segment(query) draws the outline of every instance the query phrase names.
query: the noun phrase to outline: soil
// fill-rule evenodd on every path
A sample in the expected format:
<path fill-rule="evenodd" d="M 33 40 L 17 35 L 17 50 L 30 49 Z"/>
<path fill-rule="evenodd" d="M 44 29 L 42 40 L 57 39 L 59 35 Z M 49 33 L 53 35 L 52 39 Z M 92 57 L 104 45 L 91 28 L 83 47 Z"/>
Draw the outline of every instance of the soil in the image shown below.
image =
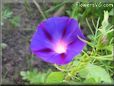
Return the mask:
<path fill-rule="evenodd" d="M 3 43 L 6 43 L 7 45 L 7 46 L 4 50 L 3 48 L 2 55 L 2 67 L 3 79 L 3 83 L 6 83 L 4 84 L 11 82 L 9 83 L 22 84 L 22 81 L 20 75 L 20 71 L 27 70 L 28 70 L 32 67 L 33 68 L 37 68 L 39 72 L 40 71 L 45 72 L 47 70 L 51 67 L 52 68 L 51 64 L 46 63 L 39 59 L 31 56 L 32 55 L 30 50 L 29 47 L 30 40 L 32 35 L 34 31 L 30 30 L 22 31 L 24 30 L 4 30 L 2 31 L 3 35 Z"/>
<path fill-rule="evenodd" d="M 38 16 L 39 12 L 35 10 L 32 17 L 30 17 L 25 9 L 23 4 L 12 4 L 14 3 L 8 5 L 12 6 L 11 7 L 13 11 L 13 15 L 15 16 L 16 15 L 20 16 L 21 20 L 20 22 L 20 26 L 15 28 L 11 26 L 11 24 L 7 21 L 5 21 L 5 23 L 3 27 L 2 28 L 2 42 L 8 45 L 7 46 L 5 49 L 2 49 L 2 66 L 0 64 L 0 71 L 2 67 L 2 85 L 3 84 L 24 84 L 25 82 L 23 81 L 21 75 L 20 77 L 20 72 L 36 68 L 38 71 L 43 72 L 47 72 L 47 70 L 52 69 L 52 70 L 55 69 L 52 65 L 52 64 L 47 63 L 41 60 L 42 59 L 35 58 L 35 56 L 32 57 L 32 54 L 29 47 L 30 43 L 30 40 L 35 30 L 36 26 L 40 20 L 37 19 L 42 17 L 40 15 Z"/>

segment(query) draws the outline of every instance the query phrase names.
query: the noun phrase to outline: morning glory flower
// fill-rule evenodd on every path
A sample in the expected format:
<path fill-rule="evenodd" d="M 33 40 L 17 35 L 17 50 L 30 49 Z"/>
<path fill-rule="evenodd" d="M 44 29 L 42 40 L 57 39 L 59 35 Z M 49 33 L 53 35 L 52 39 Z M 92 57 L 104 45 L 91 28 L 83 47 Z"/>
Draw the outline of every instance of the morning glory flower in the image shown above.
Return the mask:
<path fill-rule="evenodd" d="M 52 63 L 53 64 L 62 65 L 67 64 L 72 61 L 75 56 L 81 53 L 81 52 L 86 44 L 87 43 L 85 43 L 79 39 L 79 37 L 83 39 L 85 39 L 85 38 L 82 32 L 81 31 L 81 30 L 78 23 L 75 19 L 64 16 L 65 17 L 54 17 L 48 18 L 48 19 L 43 21 L 37 26 L 36 31 L 33 36 L 31 40 L 31 44 L 30 47 L 32 51 L 33 54 L 37 56 L 36 57 L 40 58 L 46 62 Z"/>

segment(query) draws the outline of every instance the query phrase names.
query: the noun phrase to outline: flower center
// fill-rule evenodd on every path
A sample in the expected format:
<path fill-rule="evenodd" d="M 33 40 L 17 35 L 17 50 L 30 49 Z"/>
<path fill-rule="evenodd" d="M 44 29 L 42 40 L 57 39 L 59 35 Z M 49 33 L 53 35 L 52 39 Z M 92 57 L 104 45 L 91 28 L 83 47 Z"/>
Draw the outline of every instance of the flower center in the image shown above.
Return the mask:
<path fill-rule="evenodd" d="M 58 53 L 65 53 L 67 48 L 65 43 L 62 41 L 61 41 L 57 42 L 57 44 L 55 46 L 55 52 Z"/>

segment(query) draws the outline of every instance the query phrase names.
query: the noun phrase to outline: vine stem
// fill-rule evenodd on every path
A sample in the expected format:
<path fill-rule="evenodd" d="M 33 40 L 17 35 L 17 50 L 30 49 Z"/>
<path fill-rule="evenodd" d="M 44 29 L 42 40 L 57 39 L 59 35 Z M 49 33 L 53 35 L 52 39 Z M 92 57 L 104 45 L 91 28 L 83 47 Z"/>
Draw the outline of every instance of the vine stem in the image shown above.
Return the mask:
<path fill-rule="evenodd" d="M 63 69 L 62 69 L 58 66 L 55 64 L 54 65 L 58 70 L 63 71 L 67 71 Z"/>
<path fill-rule="evenodd" d="M 113 58 L 108 58 L 114 56 L 112 54 L 110 55 L 101 56 L 97 56 L 91 57 L 99 60 L 111 60 L 112 62 Z"/>
<path fill-rule="evenodd" d="M 69 81 L 67 80 L 69 80 L 74 76 L 82 69 L 87 65 L 91 58 L 89 58 L 87 54 L 84 53 L 83 59 L 81 60 L 80 61 L 76 67 L 72 68 L 72 69 L 68 75 L 66 75 L 65 80 Z"/>

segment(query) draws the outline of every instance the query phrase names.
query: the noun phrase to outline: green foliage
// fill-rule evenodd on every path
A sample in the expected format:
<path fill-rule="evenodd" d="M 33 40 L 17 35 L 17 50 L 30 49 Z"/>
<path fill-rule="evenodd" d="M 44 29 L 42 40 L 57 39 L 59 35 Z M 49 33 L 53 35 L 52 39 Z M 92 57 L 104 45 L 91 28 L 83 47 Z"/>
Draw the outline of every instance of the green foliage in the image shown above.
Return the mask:
<path fill-rule="evenodd" d="M 1 25 L 3 26 L 5 21 L 9 18 L 11 18 L 11 17 L 13 13 L 9 8 L 4 8 L 1 15 L 2 20 L 1 18 L 2 22 L 1 20 Z"/>
<path fill-rule="evenodd" d="M 28 71 L 24 72 L 26 71 L 21 71 L 20 74 L 21 75 L 23 80 L 31 81 L 29 82 L 32 84 L 45 84 L 45 83 L 49 84 L 62 83 L 64 78 L 64 73 L 60 72 L 54 72 L 48 73 L 49 71 L 46 73 L 38 73 L 37 70 L 32 70 L 34 71 Z"/>
<path fill-rule="evenodd" d="M 113 31 L 112 27 L 114 27 L 110 25 L 108 21 L 109 17 L 109 15 L 108 11 L 105 12 L 104 10 L 104 18 L 102 22 L 102 25 L 99 29 L 100 32 L 101 30 L 101 34 L 105 36 L 109 34 L 108 33 L 112 32 Z"/>
<path fill-rule="evenodd" d="M 20 73 L 22 77 L 23 81 L 24 80 L 30 81 L 31 84 L 39 84 L 44 83 L 46 75 L 45 73 L 39 73 L 35 70 L 31 71 L 24 72 L 26 71 L 21 71 L 21 73 Z"/>
<path fill-rule="evenodd" d="M 20 17 L 18 16 L 17 16 L 13 17 L 13 18 L 9 20 L 11 24 L 13 27 L 17 27 L 20 26 Z"/>
<path fill-rule="evenodd" d="M 12 8 L 6 7 L 2 10 L 2 20 L 1 18 L 2 22 L 1 20 L 1 26 L 3 26 L 6 21 L 10 23 L 13 27 L 17 27 L 20 26 L 20 17 L 18 16 L 13 16 L 13 13 L 11 9 Z"/>
<path fill-rule="evenodd" d="M 7 46 L 8 45 L 4 43 L 0 43 L 0 47 L 1 49 L 5 49 Z"/>
<path fill-rule="evenodd" d="M 55 84 L 56 83 L 57 84 L 63 82 L 64 78 L 64 73 L 60 72 L 51 72 L 48 76 L 46 82 L 51 84 L 54 83 Z"/>
<path fill-rule="evenodd" d="M 76 3 L 72 4 L 72 8 L 69 8 L 69 10 L 67 10 L 67 14 L 71 17 L 75 18 L 76 19 L 81 23 L 79 24 L 83 25 L 84 22 L 83 22 L 86 18 L 91 19 L 92 17 L 95 21 L 97 17 L 98 19 L 99 15 L 101 20 L 100 19 L 100 24 L 103 19 L 103 14 L 104 10 L 110 11 L 112 13 L 109 13 L 113 15 L 113 14 L 112 10 L 113 12 L 112 8 L 114 8 L 112 6 L 108 7 L 106 7 L 100 6 L 102 7 L 96 6 L 98 7 L 90 6 L 85 7 L 87 6 L 84 7 L 80 5 L 83 4 L 81 5 L 86 4 L 94 4 L 96 3 L 91 3 L 91 2 L 87 0 L 88 1 L 84 1 L 74 2 Z M 107 3 L 101 3 L 99 2 L 101 5 L 105 4 Z M 98 1 L 97 4 L 98 5 Z"/>
<path fill-rule="evenodd" d="M 85 78 L 84 83 L 102 83 L 107 84 L 108 83 L 112 83 L 111 77 L 110 76 L 108 72 L 103 68 L 99 66 L 91 64 L 87 65 L 84 69 L 82 69 L 79 71 L 80 77 Z"/>
<path fill-rule="evenodd" d="M 79 39 L 86 42 L 90 47 L 86 47 L 85 51 L 83 51 L 83 54 L 77 58 L 82 58 L 78 60 L 76 59 L 75 59 L 76 61 L 73 61 L 73 65 L 74 63 L 75 62 L 75 64 L 73 68 L 72 66 L 70 72 L 65 73 L 67 74 L 70 73 L 70 75 L 66 75 L 65 80 L 70 81 L 70 80 L 74 81 L 78 81 L 80 83 L 95 84 L 99 84 L 103 83 L 107 84 L 108 83 L 112 84 L 114 80 L 111 79 L 113 78 L 111 78 L 113 74 L 114 67 L 112 63 L 113 59 L 113 55 L 112 52 L 113 48 L 112 43 L 112 36 L 109 36 L 109 39 L 108 36 L 109 35 L 113 32 L 113 27 L 108 21 L 109 16 L 108 11 L 104 11 L 104 18 L 100 27 L 98 27 L 99 25 L 99 18 L 96 25 L 96 27 L 94 23 L 93 22 L 95 29 L 95 33 L 93 33 L 93 31 L 88 21 L 87 20 L 89 28 L 92 33 L 93 34 L 88 35 L 88 37 L 90 40 L 90 42 L 82 39 L 80 37 Z M 78 77 L 75 76 L 78 74 Z"/>

